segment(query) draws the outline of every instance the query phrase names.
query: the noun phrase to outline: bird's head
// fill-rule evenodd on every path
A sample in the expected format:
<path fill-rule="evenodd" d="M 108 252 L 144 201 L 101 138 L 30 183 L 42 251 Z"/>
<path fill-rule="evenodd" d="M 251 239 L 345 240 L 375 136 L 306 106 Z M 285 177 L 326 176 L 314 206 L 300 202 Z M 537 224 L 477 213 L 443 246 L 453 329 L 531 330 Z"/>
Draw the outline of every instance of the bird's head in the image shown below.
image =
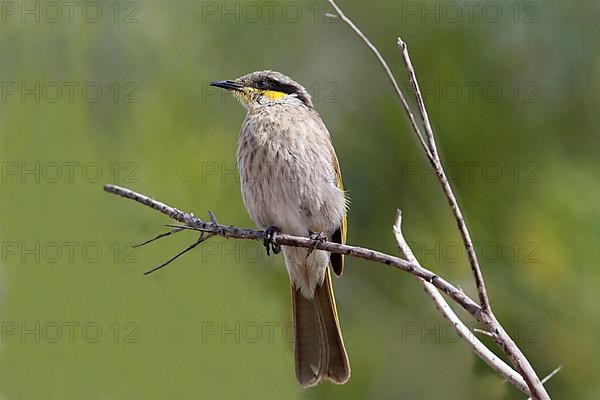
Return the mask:
<path fill-rule="evenodd" d="M 311 97 L 304 87 L 288 77 L 278 72 L 268 70 L 262 71 L 254 72 L 233 80 L 217 81 L 210 84 L 212 86 L 219 87 L 231 91 L 247 110 L 258 106 L 273 103 L 290 102 L 299 104 L 303 104 L 309 108 L 313 107 Z"/>

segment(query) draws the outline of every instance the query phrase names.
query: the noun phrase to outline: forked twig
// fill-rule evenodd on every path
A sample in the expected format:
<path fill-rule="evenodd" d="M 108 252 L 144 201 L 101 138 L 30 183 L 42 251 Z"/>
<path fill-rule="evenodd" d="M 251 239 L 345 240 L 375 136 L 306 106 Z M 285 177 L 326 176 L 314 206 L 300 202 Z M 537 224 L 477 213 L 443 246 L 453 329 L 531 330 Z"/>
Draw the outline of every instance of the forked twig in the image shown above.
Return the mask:
<path fill-rule="evenodd" d="M 213 235 L 206 235 L 203 231 L 197 241 L 193 243 L 163 263 L 156 267 L 143 273 L 144 275 L 148 275 L 163 268 L 184 254 L 193 249 L 197 246 L 205 241 Z"/>
<path fill-rule="evenodd" d="M 530 391 L 525 381 L 521 375 L 498 357 L 490 350 L 477 338 L 454 312 L 435 286 L 421 278 L 417 278 L 424 289 L 432 299 L 436 308 L 450 322 L 457 332 L 458 336 L 461 338 L 472 348 L 473 352 L 500 375 L 524 393 L 529 395 Z M 412 263 L 419 264 L 419 262 L 414 255 L 403 235 L 401 226 L 402 222 L 402 213 L 398 209 L 396 221 L 393 228 L 397 243 L 400 252 L 406 260 Z M 478 329 L 473 329 L 475 331 L 488 332 Z"/>
<path fill-rule="evenodd" d="M 447 178 L 439 157 L 432 127 L 425 106 L 408 52 L 406 44 L 399 38 L 398 42 L 401 52 L 402 58 L 408 71 L 409 78 L 414 90 L 418 108 L 425 131 L 425 138 L 417 126 L 414 116 L 387 63 L 378 50 L 365 35 L 342 11 L 334 0 L 328 0 L 329 4 L 333 7 L 340 19 L 346 23 L 363 41 L 375 55 L 387 74 L 409 120 L 412 128 L 433 168 L 454 216 L 464 245 L 466 249 L 477 289 L 481 308 L 481 313 L 480 317 L 488 331 L 493 332 L 495 342 L 509 358 L 516 369 L 524 379 L 531 393 L 531 397 L 537 400 L 549 400 L 550 398 L 541 381 L 528 360 L 499 322 L 492 312 L 483 277 L 466 222 Z"/>

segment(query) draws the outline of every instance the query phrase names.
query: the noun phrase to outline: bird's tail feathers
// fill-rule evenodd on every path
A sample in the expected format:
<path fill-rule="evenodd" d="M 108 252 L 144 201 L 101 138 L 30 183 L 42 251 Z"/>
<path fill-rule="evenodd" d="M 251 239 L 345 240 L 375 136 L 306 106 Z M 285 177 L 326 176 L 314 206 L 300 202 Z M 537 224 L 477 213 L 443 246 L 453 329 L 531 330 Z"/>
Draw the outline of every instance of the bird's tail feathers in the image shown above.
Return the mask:
<path fill-rule="evenodd" d="M 295 357 L 296 375 L 299 382 L 303 387 L 309 387 L 318 384 L 323 378 L 338 384 L 343 384 L 347 382 L 350 376 L 350 367 L 342 336 L 337 313 L 329 269 L 327 268 L 324 280 L 316 289 L 312 299 L 305 298 L 300 290 L 292 287 L 293 308 L 295 327 Z"/>

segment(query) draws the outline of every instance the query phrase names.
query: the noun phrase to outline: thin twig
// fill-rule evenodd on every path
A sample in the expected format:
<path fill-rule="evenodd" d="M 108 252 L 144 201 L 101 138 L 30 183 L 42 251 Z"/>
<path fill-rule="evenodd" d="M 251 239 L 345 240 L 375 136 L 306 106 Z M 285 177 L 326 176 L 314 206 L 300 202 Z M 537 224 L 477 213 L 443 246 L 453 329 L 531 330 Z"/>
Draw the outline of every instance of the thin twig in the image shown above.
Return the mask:
<path fill-rule="evenodd" d="M 218 223 L 218 221 L 216 217 L 212 211 L 210 210 L 209 209 L 208 214 L 210 219 L 213 224 L 217 225 Z"/>
<path fill-rule="evenodd" d="M 555 375 L 562 370 L 563 366 L 564 365 L 560 365 L 549 374 L 545 377 L 542 379 L 542 383 L 545 383 Z"/>
<path fill-rule="evenodd" d="M 541 383 L 545 383 L 549 380 L 560 371 L 562 370 L 563 366 L 564 365 L 560 365 L 552 371 L 552 372 L 542 379 Z M 531 400 L 531 397 L 527 399 L 527 400 Z"/>
<path fill-rule="evenodd" d="M 375 55 L 377 59 L 384 69 L 388 78 L 392 85 L 397 96 L 400 100 L 403 108 L 409 119 L 411 125 L 421 145 L 427 156 L 431 159 L 432 155 L 423 135 L 420 130 L 417 124 L 414 116 L 399 85 L 386 61 L 378 50 L 358 27 L 347 17 L 336 3 L 332 0 L 328 0 L 330 4 L 334 9 L 338 17 L 348 25 L 361 39 Z"/>
<path fill-rule="evenodd" d="M 412 128 L 418 138 L 420 143 L 442 184 L 444 192 L 450 204 L 458 224 L 460 232 L 466 247 L 470 263 L 474 274 L 482 308 L 488 310 L 490 306 L 484 283 L 472 242 L 463 217 L 440 162 L 432 129 L 415 76 L 404 42 L 399 38 L 399 44 L 402 50 L 402 54 L 409 71 L 409 78 L 416 95 L 418 107 L 425 130 L 426 139 L 417 124 L 414 116 L 389 66 L 379 51 L 359 28 L 346 16 L 338 5 L 332 0 L 328 0 L 338 15 L 361 39 L 375 55 L 379 62 L 383 67 L 409 119 Z"/>
<path fill-rule="evenodd" d="M 398 38 L 398 44 L 416 97 L 419 113 L 421 116 L 432 157 L 430 161 L 453 213 L 460 233 L 466 249 L 478 292 L 481 306 L 483 310 L 491 310 L 490 304 L 482 273 L 469 231 L 462 213 L 440 160 L 433 131 L 416 76 L 406 45 L 401 38 Z"/>
<path fill-rule="evenodd" d="M 176 233 L 179 232 L 185 228 L 179 227 L 173 227 L 175 228 L 167 232 L 159 234 L 152 238 L 143 242 L 132 245 L 131 247 L 136 248 L 138 248 L 153 242 L 162 238 Z"/>
<path fill-rule="evenodd" d="M 417 105 L 423 126 L 425 130 L 425 134 L 428 144 L 430 150 L 435 159 L 439 161 L 439 157 L 433 131 L 424 102 L 424 100 L 420 93 L 420 90 L 414 69 L 408 53 L 406 44 L 402 40 L 401 38 L 398 38 L 398 43 L 409 77 L 409 82 L 410 82 L 416 97 Z"/>
<path fill-rule="evenodd" d="M 148 275 L 163 268 L 181 256 L 194 248 L 200 244 L 208 239 L 211 235 L 205 235 L 202 233 L 196 242 L 193 243 L 163 263 L 156 267 L 148 271 L 144 272 L 144 275 Z"/>

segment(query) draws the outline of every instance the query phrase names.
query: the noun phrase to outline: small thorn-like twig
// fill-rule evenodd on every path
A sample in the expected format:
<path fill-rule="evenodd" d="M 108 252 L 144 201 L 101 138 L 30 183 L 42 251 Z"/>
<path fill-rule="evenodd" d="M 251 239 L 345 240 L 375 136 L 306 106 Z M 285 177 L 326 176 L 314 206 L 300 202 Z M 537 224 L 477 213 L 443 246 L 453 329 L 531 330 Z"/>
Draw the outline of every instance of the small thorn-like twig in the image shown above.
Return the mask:
<path fill-rule="evenodd" d="M 549 380 L 555 375 L 562 370 L 562 369 L 564 365 L 559 365 L 559 366 L 552 371 L 552 372 L 542 379 L 542 383 L 546 383 Z M 531 400 L 531 397 L 527 399 L 527 400 Z"/>
<path fill-rule="evenodd" d="M 542 383 L 545 383 L 555 375 L 562 370 L 562 369 L 564 365 L 559 365 L 559 366 L 552 371 L 552 372 L 542 379 Z"/>
<path fill-rule="evenodd" d="M 164 233 L 162 233 L 158 235 L 153 238 L 140 243 L 135 244 L 130 247 L 134 248 L 138 248 L 153 242 L 164 237 L 177 233 L 185 229 L 182 227 L 174 227 L 174 229 Z"/>
<path fill-rule="evenodd" d="M 144 275 L 148 275 L 166 266 L 181 256 L 194 248 L 212 236 L 213 235 L 206 235 L 202 233 L 197 241 L 193 243 L 175 255 L 165 262 L 158 266 L 148 271 L 144 272 Z"/>
<path fill-rule="evenodd" d="M 216 217 L 212 211 L 210 210 L 209 209 L 208 214 L 210 219 L 213 224 L 218 225 L 218 222 Z"/>
<path fill-rule="evenodd" d="M 472 330 L 476 333 L 479 333 L 483 335 L 487 336 L 491 338 L 496 338 L 496 335 L 488 331 L 481 329 L 475 328 Z"/>

